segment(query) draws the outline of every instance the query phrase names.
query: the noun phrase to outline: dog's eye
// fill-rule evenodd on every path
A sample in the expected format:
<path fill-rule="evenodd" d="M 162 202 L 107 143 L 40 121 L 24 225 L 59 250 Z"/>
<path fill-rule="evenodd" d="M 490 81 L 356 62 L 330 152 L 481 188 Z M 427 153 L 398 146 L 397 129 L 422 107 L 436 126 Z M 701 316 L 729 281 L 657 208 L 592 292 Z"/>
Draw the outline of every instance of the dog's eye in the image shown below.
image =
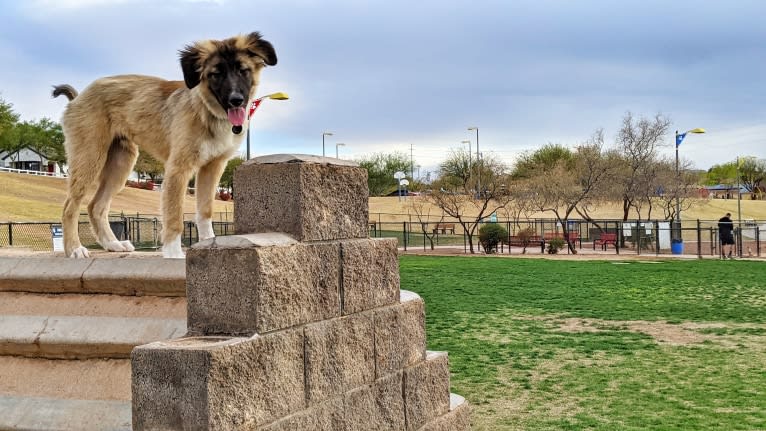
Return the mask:
<path fill-rule="evenodd" d="M 215 79 L 219 79 L 222 75 L 221 71 L 215 70 L 209 73 L 210 78 Z"/>
<path fill-rule="evenodd" d="M 246 75 L 250 73 L 251 72 L 249 68 L 243 68 L 239 70 L 242 75 Z"/>

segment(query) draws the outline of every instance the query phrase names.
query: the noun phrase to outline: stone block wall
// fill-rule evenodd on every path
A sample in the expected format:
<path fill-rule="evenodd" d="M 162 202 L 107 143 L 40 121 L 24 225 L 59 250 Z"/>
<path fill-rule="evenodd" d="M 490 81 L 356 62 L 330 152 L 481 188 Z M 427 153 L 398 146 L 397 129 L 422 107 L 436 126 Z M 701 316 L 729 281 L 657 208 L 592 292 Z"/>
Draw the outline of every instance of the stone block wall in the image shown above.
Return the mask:
<path fill-rule="evenodd" d="M 424 300 L 412 292 L 400 291 L 396 239 L 367 239 L 367 174 L 360 168 L 331 159 L 308 156 L 277 155 L 250 160 L 235 175 L 235 222 L 239 235 L 210 239 L 195 245 L 187 254 L 188 334 L 182 338 L 139 346 L 132 352 L 133 430 L 469 430 L 470 410 L 464 399 L 449 393 L 449 367 L 447 353 L 426 352 Z"/>

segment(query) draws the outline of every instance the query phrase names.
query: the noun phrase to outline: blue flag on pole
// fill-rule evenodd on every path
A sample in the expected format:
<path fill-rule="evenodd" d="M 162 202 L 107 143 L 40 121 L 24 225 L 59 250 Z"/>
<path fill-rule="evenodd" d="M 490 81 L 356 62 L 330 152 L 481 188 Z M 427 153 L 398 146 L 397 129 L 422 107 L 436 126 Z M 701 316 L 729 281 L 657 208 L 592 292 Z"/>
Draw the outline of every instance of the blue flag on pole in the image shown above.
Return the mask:
<path fill-rule="evenodd" d="M 676 134 L 676 147 L 677 147 L 681 144 L 684 139 L 686 135 L 686 133 Z"/>

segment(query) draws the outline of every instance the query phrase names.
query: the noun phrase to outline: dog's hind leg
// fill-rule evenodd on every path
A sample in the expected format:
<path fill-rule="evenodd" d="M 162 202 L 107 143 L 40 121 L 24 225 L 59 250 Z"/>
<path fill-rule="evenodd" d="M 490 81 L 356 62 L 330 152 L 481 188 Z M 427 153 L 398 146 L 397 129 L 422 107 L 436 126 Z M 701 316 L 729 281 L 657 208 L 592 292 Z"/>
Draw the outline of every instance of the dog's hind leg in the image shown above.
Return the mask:
<path fill-rule="evenodd" d="M 115 252 L 130 252 L 135 250 L 129 240 L 118 240 L 114 234 L 109 224 L 108 215 L 112 199 L 124 186 L 130 174 L 138 156 L 138 146 L 117 137 L 112 140 L 104 166 L 99 176 L 99 186 L 93 198 L 88 206 L 90 221 L 99 243 L 105 250 Z"/>
<path fill-rule="evenodd" d="M 214 203 L 216 187 L 227 164 L 228 157 L 220 157 L 208 163 L 199 170 L 195 184 L 196 188 L 197 211 L 196 218 L 196 223 L 200 241 L 215 237 L 212 225 L 213 201 Z"/>
<path fill-rule="evenodd" d="M 92 177 L 86 177 L 73 175 L 74 171 L 70 167 L 70 172 L 68 180 L 68 194 L 64 206 L 62 217 L 62 222 L 64 241 L 65 256 L 75 258 L 89 258 L 88 250 L 82 246 L 79 237 L 79 221 L 80 205 L 86 193 L 87 189 L 92 183 Z"/>
<path fill-rule="evenodd" d="M 90 148 L 86 144 L 91 141 L 77 138 L 86 134 L 82 133 L 76 134 L 67 134 L 66 137 L 69 168 L 68 177 L 68 192 L 63 211 L 62 219 L 65 253 L 67 257 L 80 258 L 89 258 L 88 250 L 82 246 L 79 236 L 79 222 L 80 206 L 85 196 L 99 173 L 99 168 L 103 165 L 105 152 Z"/>

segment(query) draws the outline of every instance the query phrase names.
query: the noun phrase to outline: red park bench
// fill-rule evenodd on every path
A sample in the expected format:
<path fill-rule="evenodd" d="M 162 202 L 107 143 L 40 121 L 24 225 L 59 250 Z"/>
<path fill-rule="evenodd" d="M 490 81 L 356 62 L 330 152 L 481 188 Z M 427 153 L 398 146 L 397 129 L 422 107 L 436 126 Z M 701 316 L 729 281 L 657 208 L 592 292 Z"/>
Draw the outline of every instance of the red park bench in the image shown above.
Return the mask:
<path fill-rule="evenodd" d="M 453 223 L 438 223 L 434 229 L 433 228 L 433 233 L 437 235 L 440 231 L 443 234 L 449 233 L 454 234 L 455 232 L 455 224 Z"/>
<path fill-rule="evenodd" d="M 617 248 L 617 233 L 601 233 L 599 238 L 595 239 L 593 243 L 593 249 L 595 250 L 596 245 L 601 245 L 602 250 L 606 250 L 608 245 L 612 245 Z"/>

